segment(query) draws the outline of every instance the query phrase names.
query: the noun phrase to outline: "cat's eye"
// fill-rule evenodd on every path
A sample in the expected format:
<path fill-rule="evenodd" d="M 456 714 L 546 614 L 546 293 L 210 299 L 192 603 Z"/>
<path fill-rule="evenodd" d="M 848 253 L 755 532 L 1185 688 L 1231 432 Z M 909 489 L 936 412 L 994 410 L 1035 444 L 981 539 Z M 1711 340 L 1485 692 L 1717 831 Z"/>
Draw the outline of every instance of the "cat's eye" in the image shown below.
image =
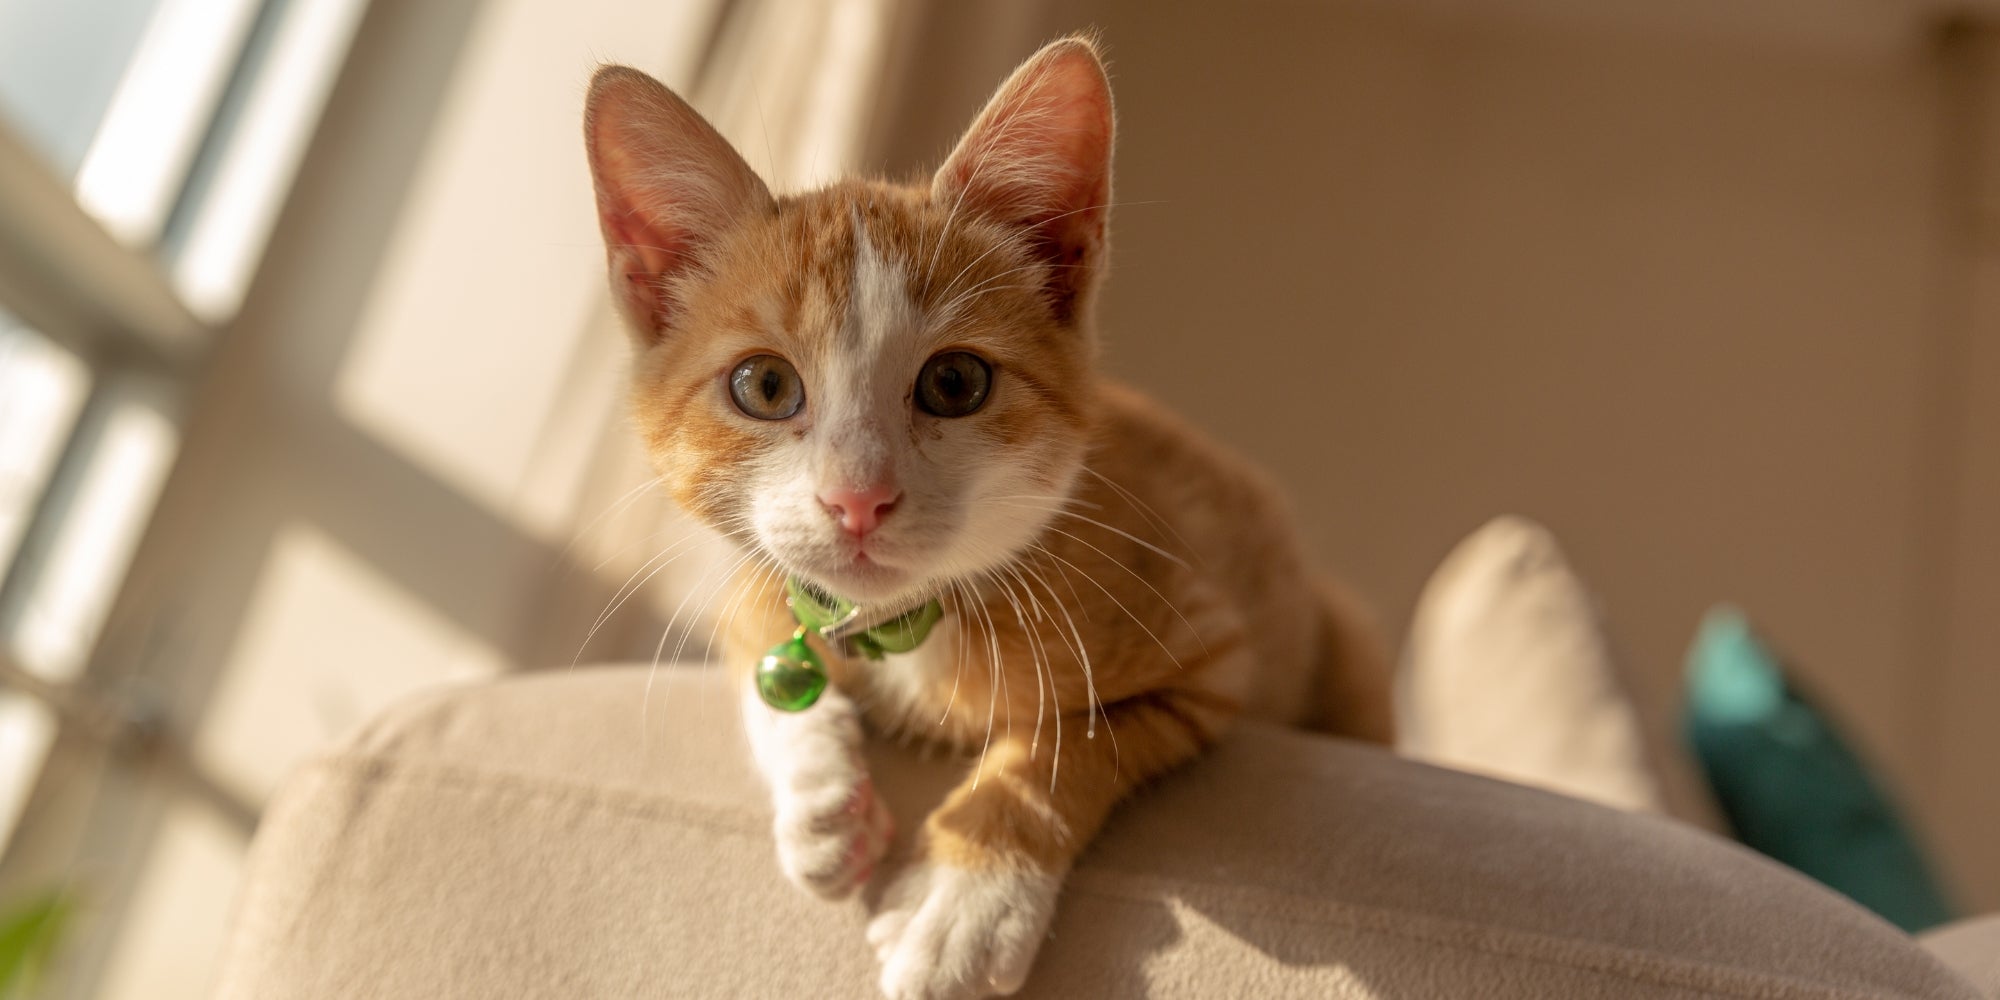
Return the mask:
<path fill-rule="evenodd" d="M 804 402 L 804 388 L 798 373 L 788 361 L 773 355 L 757 355 L 742 361 L 732 372 L 729 381 L 730 394 L 736 406 L 748 416 L 762 420 L 782 420 L 797 414 Z"/>
<path fill-rule="evenodd" d="M 926 362 L 918 377 L 915 388 L 915 400 L 920 409 L 935 416 L 950 418 L 966 416 L 978 410 L 987 398 L 991 386 L 992 372 L 990 365 L 977 355 L 963 351 L 951 351 L 936 355 Z"/>

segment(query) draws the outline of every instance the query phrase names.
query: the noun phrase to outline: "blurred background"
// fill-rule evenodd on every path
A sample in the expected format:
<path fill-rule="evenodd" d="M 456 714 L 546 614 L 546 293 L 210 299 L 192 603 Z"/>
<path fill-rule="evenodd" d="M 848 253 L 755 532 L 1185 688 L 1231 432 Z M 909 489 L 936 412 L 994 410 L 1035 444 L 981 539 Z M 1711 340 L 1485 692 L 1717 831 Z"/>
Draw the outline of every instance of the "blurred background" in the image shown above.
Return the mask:
<path fill-rule="evenodd" d="M 290 767 L 411 691 L 444 683 L 703 646 L 700 559 L 628 588 L 671 524 L 620 413 L 624 341 L 610 314 L 579 130 L 584 83 L 601 60 L 642 66 L 689 95 L 780 190 L 860 169 L 911 177 L 937 160 L 1006 70 L 1050 36 L 1101 27 L 1120 109 L 1114 272 L 1102 313 L 1107 365 L 1274 471 L 1289 489 L 1322 562 L 1358 585 L 1400 634 L 1422 582 L 1454 541 L 1496 513 L 1521 512 L 1550 525 L 1598 593 L 1642 704 L 1666 725 L 1695 623 L 1718 600 L 1747 608 L 1898 798 L 1962 909 L 2000 909 L 2000 668 L 2000 3 L 1905 0 L 1241 0 L 1224 4 L 1083 0 L 0 0 L 0 911 L 59 927 L 44 993 L 108 999 L 206 996 L 258 812 Z"/>

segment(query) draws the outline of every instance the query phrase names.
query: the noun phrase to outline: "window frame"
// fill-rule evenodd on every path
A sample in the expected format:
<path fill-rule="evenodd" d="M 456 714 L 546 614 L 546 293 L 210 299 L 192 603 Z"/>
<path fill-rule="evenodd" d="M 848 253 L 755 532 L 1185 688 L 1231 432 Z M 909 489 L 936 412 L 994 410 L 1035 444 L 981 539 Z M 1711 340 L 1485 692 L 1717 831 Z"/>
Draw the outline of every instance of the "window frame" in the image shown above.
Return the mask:
<path fill-rule="evenodd" d="M 109 749 L 149 742 L 145 715 L 92 683 L 98 643 L 178 453 L 182 412 L 216 340 L 238 310 L 369 6 L 368 0 L 166 0 L 153 11 L 74 181 L 66 182 L 12 124 L 0 118 L 0 307 L 25 331 L 73 358 L 86 375 L 81 411 L 51 430 L 59 456 L 31 492 L 25 533 L 16 549 L 0 558 L 0 694 L 17 713 L 35 715 L 1 767 L 0 850 L 11 841 L 17 821 L 57 739 L 71 738 Z"/>

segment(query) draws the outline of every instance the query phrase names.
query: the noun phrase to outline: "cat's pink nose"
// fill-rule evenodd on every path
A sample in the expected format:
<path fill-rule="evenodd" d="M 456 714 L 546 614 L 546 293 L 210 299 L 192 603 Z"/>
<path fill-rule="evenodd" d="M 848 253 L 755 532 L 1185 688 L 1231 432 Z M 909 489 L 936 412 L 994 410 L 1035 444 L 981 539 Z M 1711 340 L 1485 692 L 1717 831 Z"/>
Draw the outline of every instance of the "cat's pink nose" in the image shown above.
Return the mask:
<path fill-rule="evenodd" d="M 819 494 L 819 499 L 831 515 L 837 520 L 844 531 L 859 538 L 874 530 L 893 508 L 901 493 L 893 484 L 879 483 L 859 489 L 836 488 L 823 491 Z"/>

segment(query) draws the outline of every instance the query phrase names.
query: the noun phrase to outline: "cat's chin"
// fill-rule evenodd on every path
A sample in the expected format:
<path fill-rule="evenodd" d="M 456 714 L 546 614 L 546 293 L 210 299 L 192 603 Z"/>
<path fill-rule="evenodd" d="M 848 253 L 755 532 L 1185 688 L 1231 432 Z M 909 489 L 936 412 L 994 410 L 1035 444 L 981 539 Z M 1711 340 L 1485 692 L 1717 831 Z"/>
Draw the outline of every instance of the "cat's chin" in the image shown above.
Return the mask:
<path fill-rule="evenodd" d="M 904 570 L 872 561 L 845 564 L 837 568 L 827 569 L 816 568 L 806 575 L 817 586 L 846 600 L 865 605 L 896 603 L 916 603 L 917 579 Z"/>

